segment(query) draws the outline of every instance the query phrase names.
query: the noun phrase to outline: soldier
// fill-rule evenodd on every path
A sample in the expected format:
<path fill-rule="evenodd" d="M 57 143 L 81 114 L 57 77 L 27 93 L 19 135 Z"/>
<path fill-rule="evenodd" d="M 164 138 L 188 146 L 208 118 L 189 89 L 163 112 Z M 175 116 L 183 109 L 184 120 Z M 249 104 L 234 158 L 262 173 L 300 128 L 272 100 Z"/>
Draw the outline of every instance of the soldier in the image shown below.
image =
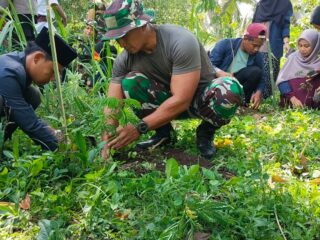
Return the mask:
<path fill-rule="evenodd" d="M 168 25 L 154 25 L 150 23 L 151 17 L 144 13 L 142 4 L 137 0 L 114 0 L 105 13 L 107 31 L 105 35 L 105 39 L 116 39 L 124 51 L 116 58 L 113 68 L 112 78 L 109 88 L 108 96 L 120 99 L 127 98 L 133 98 L 140 102 L 143 107 L 136 113 L 141 120 L 137 125 L 131 124 L 118 127 L 118 119 L 109 119 L 113 114 L 112 109 L 106 108 L 105 113 L 109 123 L 117 127 L 116 134 L 104 133 L 103 140 L 107 142 L 102 154 L 106 156 L 106 152 L 110 149 L 119 149 L 129 144 L 150 130 L 155 130 L 156 134 L 146 141 L 138 144 L 138 148 L 153 148 L 169 142 L 172 130 L 170 121 L 178 118 L 195 117 L 203 120 L 196 130 L 197 146 L 202 156 L 209 159 L 215 154 L 215 149 L 212 143 L 215 131 L 230 121 L 236 110 L 243 100 L 243 88 L 235 78 L 227 77 L 215 79 L 215 72 L 202 45 L 192 33 L 180 26 Z"/>
<path fill-rule="evenodd" d="M 41 145 L 44 149 L 55 150 L 58 145 L 57 131 L 47 125 L 37 117 L 34 110 L 39 106 L 41 101 L 39 89 L 31 84 L 40 86 L 48 83 L 54 79 L 53 63 L 49 38 L 48 29 L 44 27 L 37 37 L 35 41 L 29 42 L 24 52 L 14 52 L 6 54 L 0 56 L 0 117 L 6 117 L 9 122 L 6 126 L 4 140 L 9 139 L 18 126 L 31 138 L 37 143 Z M 60 71 L 70 63 L 74 59 L 77 57 L 75 50 L 68 46 L 59 36 L 55 35 L 55 42 L 57 53 L 58 66 Z"/>

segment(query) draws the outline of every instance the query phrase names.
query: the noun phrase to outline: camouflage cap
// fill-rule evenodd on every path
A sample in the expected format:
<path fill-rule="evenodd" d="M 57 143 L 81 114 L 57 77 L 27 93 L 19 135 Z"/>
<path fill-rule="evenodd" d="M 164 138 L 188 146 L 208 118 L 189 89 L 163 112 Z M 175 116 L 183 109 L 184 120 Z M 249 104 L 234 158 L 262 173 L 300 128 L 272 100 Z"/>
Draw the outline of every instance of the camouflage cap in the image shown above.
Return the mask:
<path fill-rule="evenodd" d="M 106 10 L 104 16 L 107 30 L 105 36 L 104 34 L 103 40 L 116 39 L 123 37 L 126 33 L 133 29 L 140 27 L 152 21 L 152 17 L 144 12 L 142 3 L 138 0 L 114 0 L 111 4 Z"/>
<path fill-rule="evenodd" d="M 231 119 L 234 115 L 238 107 L 243 104 L 244 100 L 244 93 L 242 85 L 234 78 L 230 77 L 220 77 L 213 81 L 213 82 L 209 87 L 214 91 L 216 96 L 212 102 L 211 108 L 215 111 L 217 115 L 224 119 Z"/>

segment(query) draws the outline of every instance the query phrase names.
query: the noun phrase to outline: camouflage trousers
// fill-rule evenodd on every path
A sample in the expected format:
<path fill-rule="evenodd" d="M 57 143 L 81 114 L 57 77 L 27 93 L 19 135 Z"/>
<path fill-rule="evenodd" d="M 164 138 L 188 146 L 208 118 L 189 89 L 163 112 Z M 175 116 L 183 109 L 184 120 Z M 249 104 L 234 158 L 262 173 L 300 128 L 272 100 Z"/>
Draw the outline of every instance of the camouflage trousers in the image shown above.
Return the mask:
<path fill-rule="evenodd" d="M 220 127 L 230 122 L 236 111 L 237 107 L 243 103 L 243 93 L 242 86 L 238 83 L 236 79 L 227 77 L 214 79 L 203 88 L 197 90 L 190 106 L 188 110 L 182 113 L 177 119 L 199 118 L 212 124 L 217 127 Z M 121 82 L 123 92 L 126 98 L 134 99 L 141 103 L 141 109 L 136 109 L 134 110 L 138 117 L 142 118 L 154 112 L 164 101 L 172 96 L 169 87 L 149 79 L 143 74 L 136 72 L 130 72 Z M 232 81 L 236 81 L 240 88 L 241 94 L 239 95 L 231 91 L 231 86 L 234 82 Z"/>

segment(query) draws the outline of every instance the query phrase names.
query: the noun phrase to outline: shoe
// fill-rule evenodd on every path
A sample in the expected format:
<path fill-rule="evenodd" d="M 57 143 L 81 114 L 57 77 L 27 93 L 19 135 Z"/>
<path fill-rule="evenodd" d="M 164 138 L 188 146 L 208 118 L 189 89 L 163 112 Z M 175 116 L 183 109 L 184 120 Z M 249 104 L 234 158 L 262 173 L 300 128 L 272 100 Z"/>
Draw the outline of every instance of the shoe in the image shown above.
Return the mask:
<path fill-rule="evenodd" d="M 201 156 L 205 158 L 206 159 L 210 159 L 215 155 L 216 151 L 216 150 L 213 144 L 214 134 L 215 132 L 218 128 L 207 122 L 203 121 L 198 127 L 196 131 L 196 135 L 197 139 L 196 141 L 198 150 L 199 150 Z"/>
<path fill-rule="evenodd" d="M 135 146 L 140 149 L 154 149 L 160 146 L 162 146 L 170 143 L 172 139 L 171 138 L 171 133 L 173 130 L 173 129 L 170 123 L 169 123 L 155 130 L 157 132 L 151 138 L 145 141 L 140 142 Z"/>

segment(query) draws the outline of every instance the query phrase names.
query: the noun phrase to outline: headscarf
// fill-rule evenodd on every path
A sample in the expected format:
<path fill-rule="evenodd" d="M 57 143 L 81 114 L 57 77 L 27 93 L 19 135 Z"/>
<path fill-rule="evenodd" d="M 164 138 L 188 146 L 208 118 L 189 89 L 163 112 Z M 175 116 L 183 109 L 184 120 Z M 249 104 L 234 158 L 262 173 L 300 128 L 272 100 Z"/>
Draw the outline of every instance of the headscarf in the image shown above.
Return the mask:
<path fill-rule="evenodd" d="M 293 11 L 292 10 L 292 5 L 290 1 L 291 0 L 260 0 L 257 4 L 256 10 L 253 17 L 253 22 L 259 22 L 257 23 L 272 21 L 276 22 L 278 25 L 283 26 L 284 22 L 284 19 L 289 10 Z"/>
<path fill-rule="evenodd" d="M 298 50 L 290 55 L 288 59 L 280 72 L 276 82 L 277 85 L 282 82 L 293 79 L 306 77 L 308 73 L 313 70 L 320 70 L 320 55 L 319 57 L 320 49 L 320 34 L 316 30 L 312 29 L 307 29 L 301 34 L 297 42 L 303 39 L 309 42 L 313 50 L 309 56 L 305 58 L 302 56 Z"/>

